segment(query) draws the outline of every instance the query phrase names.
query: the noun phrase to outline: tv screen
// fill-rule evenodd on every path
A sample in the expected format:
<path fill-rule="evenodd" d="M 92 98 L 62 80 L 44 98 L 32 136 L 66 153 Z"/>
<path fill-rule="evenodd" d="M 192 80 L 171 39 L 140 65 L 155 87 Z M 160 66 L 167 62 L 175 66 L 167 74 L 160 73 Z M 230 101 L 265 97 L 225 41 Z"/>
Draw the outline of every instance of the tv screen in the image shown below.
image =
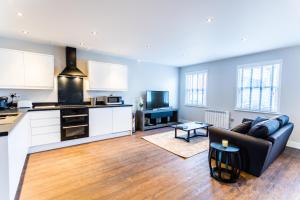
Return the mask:
<path fill-rule="evenodd" d="M 169 107 L 169 92 L 167 91 L 147 91 L 146 98 L 146 109 L 150 110 L 153 109 L 168 107 Z"/>

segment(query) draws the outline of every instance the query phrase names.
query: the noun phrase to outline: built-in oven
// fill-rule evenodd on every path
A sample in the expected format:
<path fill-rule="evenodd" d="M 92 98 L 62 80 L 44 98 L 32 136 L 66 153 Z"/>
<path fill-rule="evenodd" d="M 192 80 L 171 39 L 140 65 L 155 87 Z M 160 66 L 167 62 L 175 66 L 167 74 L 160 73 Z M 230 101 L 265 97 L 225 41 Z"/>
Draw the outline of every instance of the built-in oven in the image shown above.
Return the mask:
<path fill-rule="evenodd" d="M 61 110 L 61 140 L 63 141 L 75 139 L 80 138 L 89 137 L 89 119 L 88 108 L 64 108 L 62 109 Z"/>

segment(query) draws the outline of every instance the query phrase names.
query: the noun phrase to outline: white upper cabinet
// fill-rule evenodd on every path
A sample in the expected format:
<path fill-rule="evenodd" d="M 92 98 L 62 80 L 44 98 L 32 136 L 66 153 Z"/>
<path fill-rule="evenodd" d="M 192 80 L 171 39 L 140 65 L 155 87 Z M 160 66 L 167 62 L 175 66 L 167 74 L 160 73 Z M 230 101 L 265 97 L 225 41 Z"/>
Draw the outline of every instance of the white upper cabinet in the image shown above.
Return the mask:
<path fill-rule="evenodd" d="M 24 54 L 25 74 L 25 85 L 29 87 L 42 88 L 49 89 L 53 88 L 54 84 L 54 56 L 34 53 L 25 52 Z"/>
<path fill-rule="evenodd" d="M 0 49 L 0 88 L 30 89 L 52 89 L 54 86 L 54 56 L 50 55 L 40 54 L 21 51 L 8 49 Z"/>
<path fill-rule="evenodd" d="M 25 70 L 23 64 L 23 52 L 14 50 L 0 49 L 0 72 L 1 70 L 0 77 L 0 87 L 3 88 L 19 88 L 23 86 L 24 84 L 25 75 L 24 77 Z"/>
<path fill-rule="evenodd" d="M 89 90 L 110 91 L 127 91 L 128 89 L 128 70 L 127 66 L 122 65 L 118 64 L 107 63 L 92 61 L 88 61 L 89 84 Z"/>

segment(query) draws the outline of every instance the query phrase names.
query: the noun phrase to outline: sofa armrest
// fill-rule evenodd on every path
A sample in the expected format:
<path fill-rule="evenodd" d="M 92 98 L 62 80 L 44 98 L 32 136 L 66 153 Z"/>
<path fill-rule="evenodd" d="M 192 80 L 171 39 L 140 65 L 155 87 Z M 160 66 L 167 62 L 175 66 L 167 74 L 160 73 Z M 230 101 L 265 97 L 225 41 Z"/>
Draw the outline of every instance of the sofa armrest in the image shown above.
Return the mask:
<path fill-rule="evenodd" d="M 256 176 L 260 176 L 263 171 L 265 163 L 270 152 L 272 148 L 272 144 L 270 141 L 258 138 L 253 137 L 248 135 L 238 133 L 231 131 L 226 130 L 213 127 L 209 127 L 209 138 L 210 142 L 216 142 L 221 143 L 223 138 L 229 141 L 229 144 L 234 145 L 239 147 L 242 159 L 242 169 Z"/>

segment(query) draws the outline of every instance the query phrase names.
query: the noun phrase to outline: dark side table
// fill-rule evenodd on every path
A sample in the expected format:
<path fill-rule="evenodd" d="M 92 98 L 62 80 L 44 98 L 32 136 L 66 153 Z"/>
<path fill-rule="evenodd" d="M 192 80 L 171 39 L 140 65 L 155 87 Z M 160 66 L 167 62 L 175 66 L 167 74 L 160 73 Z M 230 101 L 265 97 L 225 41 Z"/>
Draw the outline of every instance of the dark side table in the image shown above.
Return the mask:
<path fill-rule="evenodd" d="M 232 146 L 224 147 L 219 143 L 211 143 L 210 145 L 208 158 L 209 160 L 210 175 L 217 180 L 222 182 L 229 183 L 234 183 L 238 179 L 240 175 L 241 161 L 239 149 L 240 148 Z M 213 168 L 213 158 L 215 161 L 215 165 Z"/>

